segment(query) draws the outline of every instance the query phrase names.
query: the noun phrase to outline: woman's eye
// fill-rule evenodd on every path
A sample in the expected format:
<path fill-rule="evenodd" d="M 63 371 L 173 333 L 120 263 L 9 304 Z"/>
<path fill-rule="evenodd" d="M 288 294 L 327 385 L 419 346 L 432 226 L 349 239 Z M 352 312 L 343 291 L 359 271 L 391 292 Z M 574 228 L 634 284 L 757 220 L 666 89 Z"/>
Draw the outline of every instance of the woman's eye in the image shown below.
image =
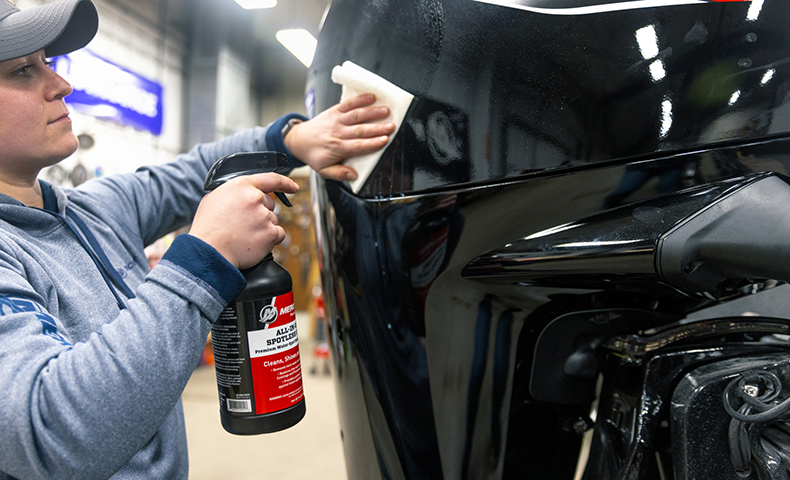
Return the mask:
<path fill-rule="evenodd" d="M 16 75 L 21 76 L 26 76 L 30 74 L 30 71 L 32 67 L 32 65 L 25 65 L 12 72 Z"/>
<path fill-rule="evenodd" d="M 45 60 L 44 63 L 48 68 L 53 69 L 56 63 L 54 60 Z"/>

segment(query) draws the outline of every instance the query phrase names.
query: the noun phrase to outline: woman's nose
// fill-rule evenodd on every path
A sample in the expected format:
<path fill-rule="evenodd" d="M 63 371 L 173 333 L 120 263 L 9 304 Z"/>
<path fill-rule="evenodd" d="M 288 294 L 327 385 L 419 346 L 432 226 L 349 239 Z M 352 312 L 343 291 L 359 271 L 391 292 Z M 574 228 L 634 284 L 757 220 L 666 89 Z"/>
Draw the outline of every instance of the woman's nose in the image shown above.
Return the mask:
<path fill-rule="evenodd" d="M 72 94 L 73 88 L 69 82 L 68 82 L 54 71 L 48 68 L 48 80 L 50 84 L 50 92 L 53 99 L 59 99 Z"/>

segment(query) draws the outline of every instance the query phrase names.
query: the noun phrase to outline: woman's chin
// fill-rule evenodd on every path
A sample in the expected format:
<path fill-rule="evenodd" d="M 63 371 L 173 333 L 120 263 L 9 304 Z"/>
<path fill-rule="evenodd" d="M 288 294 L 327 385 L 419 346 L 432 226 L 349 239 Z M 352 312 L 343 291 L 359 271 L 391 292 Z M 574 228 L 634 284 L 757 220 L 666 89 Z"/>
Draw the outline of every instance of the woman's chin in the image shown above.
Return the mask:
<path fill-rule="evenodd" d="M 45 158 L 43 158 L 41 163 L 38 167 L 41 169 L 55 165 L 61 162 L 72 155 L 76 152 L 78 148 L 78 144 L 75 143 L 74 148 L 65 146 L 62 148 L 52 152 L 50 155 Z"/>
<path fill-rule="evenodd" d="M 63 160 L 74 154 L 78 150 L 79 144 L 76 136 L 72 134 L 70 140 L 63 143 L 62 148 L 58 149 L 59 151 L 55 152 L 53 156 L 54 162 L 53 164 L 58 163 Z"/>

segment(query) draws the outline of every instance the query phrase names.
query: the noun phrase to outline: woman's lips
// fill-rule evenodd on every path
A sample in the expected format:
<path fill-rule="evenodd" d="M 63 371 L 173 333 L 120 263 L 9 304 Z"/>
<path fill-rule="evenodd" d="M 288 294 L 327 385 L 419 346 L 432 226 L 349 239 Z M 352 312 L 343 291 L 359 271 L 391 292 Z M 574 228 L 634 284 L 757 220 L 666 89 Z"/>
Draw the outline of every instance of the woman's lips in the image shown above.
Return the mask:
<path fill-rule="evenodd" d="M 59 123 L 70 122 L 71 120 L 68 113 L 67 113 L 62 116 L 51 122 L 49 123 L 51 124 L 55 124 Z"/>

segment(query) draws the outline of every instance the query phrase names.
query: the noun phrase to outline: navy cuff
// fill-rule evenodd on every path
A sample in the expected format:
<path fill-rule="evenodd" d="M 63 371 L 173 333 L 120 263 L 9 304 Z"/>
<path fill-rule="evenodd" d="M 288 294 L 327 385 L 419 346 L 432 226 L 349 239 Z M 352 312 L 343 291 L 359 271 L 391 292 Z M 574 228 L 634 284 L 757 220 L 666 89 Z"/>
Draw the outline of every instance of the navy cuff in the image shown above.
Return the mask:
<path fill-rule="evenodd" d="M 308 120 L 305 116 L 293 113 L 283 116 L 271 124 L 266 133 L 265 138 L 266 144 L 268 149 L 286 154 L 289 166 L 292 169 L 304 166 L 304 163 L 292 155 L 290 151 L 286 148 L 282 134 L 282 130 L 290 119 L 295 118 L 304 122 Z"/>
<path fill-rule="evenodd" d="M 238 269 L 224 258 L 216 249 L 196 237 L 186 234 L 182 234 L 177 236 L 162 258 L 186 270 L 196 277 L 204 281 L 214 288 L 228 304 L 246 285 L 246 280 Z"/>

